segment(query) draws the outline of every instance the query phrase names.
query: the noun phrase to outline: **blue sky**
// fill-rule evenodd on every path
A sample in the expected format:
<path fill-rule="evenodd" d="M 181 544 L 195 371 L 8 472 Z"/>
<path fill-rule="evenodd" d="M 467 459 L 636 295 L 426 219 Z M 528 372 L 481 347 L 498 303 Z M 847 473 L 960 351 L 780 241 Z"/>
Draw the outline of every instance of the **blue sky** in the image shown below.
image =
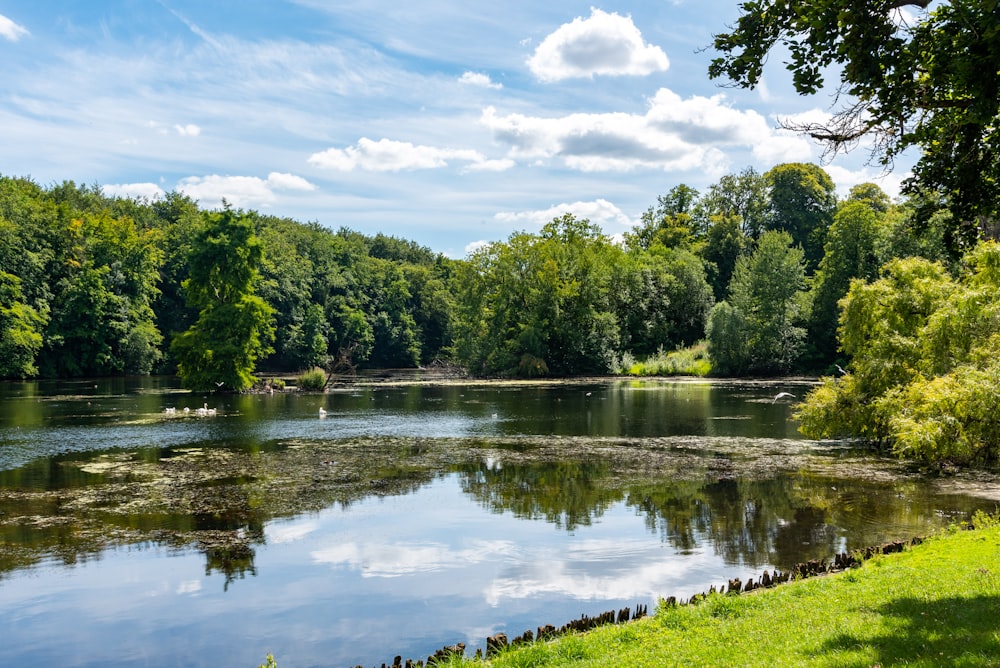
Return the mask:
<path fill-rule="evenodd" d="M 743 91 L 707 79 L 712 37 L 736 21 L 739 4 L 722 0 L 579 2 L 334 1 L 46 0 L 31 3 L 0 0 L 0 174 L 30 177 L 43 186 L 67 180 L 103 186 L 105 193 L 151 197 L 182 190 L 206 208 L 217 208 L 224 197 L 235 206 L 338 228 L 400 236 L 454 257 L 519 230 L 533 231 L 565 211 L 590 219 L 612 235 L 627 231 L 658 196 L 683 183 L 703 191 L 722 176 L 751 166 L 761 172 L 785 161 L 821 162 L 821 147 L 778 128 L 780 118 L 821 118 L 833 110 L 829 90 L 807 99 L 795 95 L 778 53 L 772 57 L 759 90 Z M 873 180 L 894 196 L 908 166 L 904 160 L 882 181 L 879 166 L 866 166 L 867 151 L 863 147 L 824 166 L 843 194 L 854 184 Z"/>

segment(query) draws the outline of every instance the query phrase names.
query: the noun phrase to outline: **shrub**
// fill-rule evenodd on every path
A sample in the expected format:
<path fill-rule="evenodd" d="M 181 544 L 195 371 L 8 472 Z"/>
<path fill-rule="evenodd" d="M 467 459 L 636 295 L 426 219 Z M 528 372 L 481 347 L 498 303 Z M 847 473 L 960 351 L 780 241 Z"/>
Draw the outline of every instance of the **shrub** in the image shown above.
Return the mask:
<path fill-rule="evenodd" d="M 297 385 L 301 390 L 308 391 L 321 391 L 326 388 L 327 376 L 323 369 L 316 367 L 302 373 L 297 380 Z"/>

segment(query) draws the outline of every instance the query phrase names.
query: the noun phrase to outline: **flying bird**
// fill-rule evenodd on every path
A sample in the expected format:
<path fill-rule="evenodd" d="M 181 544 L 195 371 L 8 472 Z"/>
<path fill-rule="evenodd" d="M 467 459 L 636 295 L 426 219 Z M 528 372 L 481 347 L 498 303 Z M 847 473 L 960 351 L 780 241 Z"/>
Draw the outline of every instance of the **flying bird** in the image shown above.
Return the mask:
<path fill-rule="evenodd" d="M 780 392 L 772 399 L 772 403 L 775 403 L 777 400 L 785 398 L 797 398 L 794 394 L 787 392 Z"/>

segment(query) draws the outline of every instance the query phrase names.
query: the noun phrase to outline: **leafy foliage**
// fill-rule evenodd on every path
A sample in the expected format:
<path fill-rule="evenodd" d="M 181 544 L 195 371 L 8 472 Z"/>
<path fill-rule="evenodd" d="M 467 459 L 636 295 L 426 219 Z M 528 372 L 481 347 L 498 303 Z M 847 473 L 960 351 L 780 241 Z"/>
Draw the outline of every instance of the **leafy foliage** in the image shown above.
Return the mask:
<path fill-rule="evenodd" d="M 251 387 L 255 380 L 252 375 L 257 361 L 271 350 L 269 346 L 273 336 L 273 309 L 254 292 L 263 252 L 248 219 L 227 208 L 221 212 L 206 215 L 206 224 L 195 240 L 190 261 L 190 277 L 183 283 L 190 305 L 199 310 L 198 319 L 190 328 L 176 337 L 172 345 L 178 364 L 178 372 L 185 384 L 193 389 L 212 390 L 223 387 L 228 390 L 241 391 Z"/>
<path fill-rule="evenodd" d="M 722 374 L 754 374 L 771 375 L 785 373 L 792 369 L 802 351 L 806 333 L 802 325 L 808 316 L 808 294 L 805 290 L 804 254 L 800 248 L 792 246 L 792 238 L 788 233 L 769 231 L 761 235 L 757 250 L 750 256 L 743 256 L 737 263 L 731 284 L 729 301 L 716 304 L 710 316 L 708 331 L 710 350 L 715 362 L 715 372 Z"/>
<path fill-rule="evenodd" d="M 1000 245 L 985 241 L 966 257 L 966 270 L 958 280 L 951 278 L 940 264 L 914 258 L 891 261 L 884 269 L 884 277 L 870 284 L 854 281 L 846 298 L 840 326 L 841 343 L 852 358 L 849 376 L 826 380 L 822 387 L 809 395 L 799 414 L 805 434 L 818 437 L 847 435 L 873 441 L 891 443 L 897 453 L 932 463 L 992 462 L 1000 457 L 1000 425 L 995 410 L 1000 398 L 995 352 L 1000 336 Z"/>
<path fill-rule="evenodd" d="M 715 35 L 715 48 L 721 55 L 711 62 L 709 76 L 725 78 L 744 88 L 759 85 L 768 55 L 779 45 L 790 53 L 786 63 L 798 93 L 818 93 L 833 64 L 840 75 L 839 92 L 845 103 L 830 122 L 795 127 L 827 143 L 832 151 L 848 150 L 865 136 L 875 139 L 875 155 L 886 165 L 912 145 L 922 149 L 910 186 L 939 193 L 954 216 L 949 231 L 949 245 L 962 248 L 974 242 L 986 222 L 997 219 L 1000 202 L 994 195 L 1000 178 L 1000 30 L 995 3 L 978 0 L 948 0 L 908 21 L 899 21 L 897 10 L 908 5 L 928 10 L 929 0 L 833 0 L 807 4 L 752 0 L 741 4 L 742 13 L 732 31 Z"/>
<path fill-rule="evenodd" d="M 823 351 L 820 358 L 827 362 L 832 361 L 836 350 L 836 334 L 839 317 L 839 302 L 847 293 L 852 279 L 859 278 L 866 281 L 876 280 L 881 264 L 889 257 L 888 239 L 890 230 L 878 208 L 882 200 L 872 191 L 873 199 L 864 198 L 848 200 L 839 207 L 826 237 L 823 256 L 815 275 L 812 288 L 813 306 L 809 330 L 811 344 L 816 350 Z"/>

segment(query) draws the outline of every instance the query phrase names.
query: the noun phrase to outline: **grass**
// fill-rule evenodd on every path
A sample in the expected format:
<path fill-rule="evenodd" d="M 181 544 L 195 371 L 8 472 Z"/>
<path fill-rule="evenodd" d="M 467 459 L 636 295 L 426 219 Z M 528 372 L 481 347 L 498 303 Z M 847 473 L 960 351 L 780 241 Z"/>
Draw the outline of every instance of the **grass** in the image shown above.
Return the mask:
<path fill-rule="evenodd" d="M 631 668 L 674 666 L 820 666 L 838 667 L 909 666 L 1000 666 L 1000 521 L 978 514 L 975 531 L 949 530 L 899 554 L 874 557 L 861 567 L 833 575 L 797 581 L 775 588 L 736 596 L 712 595 L 697 605 L 674 607 L 660 606 L 655 615 L 639 621 L 508 650 L 486 662 L 469 660 L 444 664 L 498 668 L 627 666 Z"/>
<path fill-rule="evenodd" d="M 706 342 L 700 342 L 692 346 L 668 352 L 661 349 L 655 354 L 642 361 L 636 361 L 631 355 L 627 354 L 619 361 L 616 372 L 623 375 L 638 376 L 670 376 L 685 375 L 705 377 L 711 373 L 711 365 Z"/>
<path fill-rule="evenodd" d="M 327 376 L 323 369 L 315 367 L 300 374 L 297 380 L 297 387 L 302 390 L 307 391 L 321 391 L 325 388 L 327 381 Z"/>

